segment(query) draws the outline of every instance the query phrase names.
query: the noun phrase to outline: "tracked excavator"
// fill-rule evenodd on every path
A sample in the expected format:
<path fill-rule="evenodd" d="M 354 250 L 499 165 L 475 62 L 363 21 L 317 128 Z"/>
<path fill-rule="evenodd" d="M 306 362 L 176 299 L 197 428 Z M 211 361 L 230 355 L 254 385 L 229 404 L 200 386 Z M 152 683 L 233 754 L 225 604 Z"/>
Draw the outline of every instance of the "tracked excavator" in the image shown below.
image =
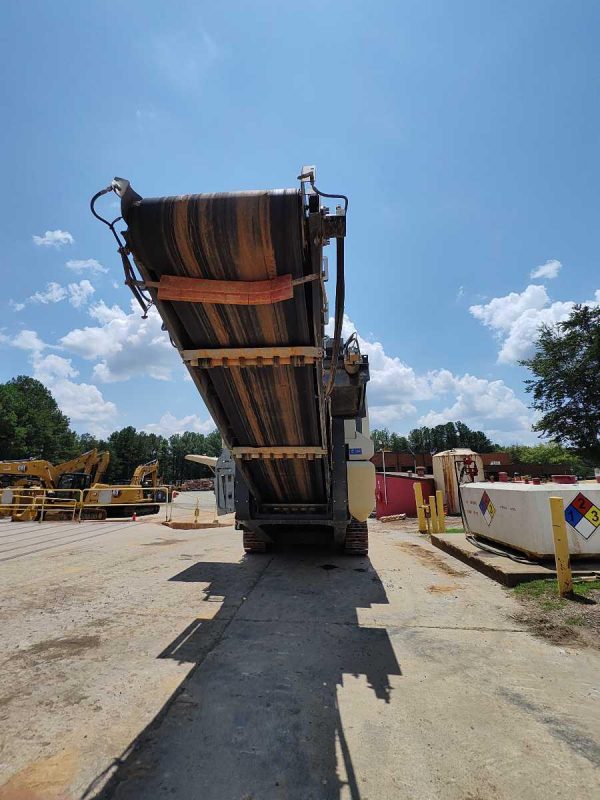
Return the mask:
<path fill-rule="evenodd" d="M 105 473 L 109 463 L 110 455 L 108 451 L 99 452 L 95 448 L 68 461 L 55 465 L 44 459 L 25 459 L 0 461 L 0 486 L 56 488 L 61 476 L 72 473 L 91 475 L 92 482 L 100 482 Z"/>
<path fill-rule="evenodd" d="M 110 454 L 107 450 L 98 452 L 95 448 L 56 466 L 44 459 L 26 459 L 10 461 L 0 461 L 0 517 L 10 516 L 16 521 L 32 519 L 32 510 L 26 507 L 29 503 L 35 505 L 37 496 L 42 494 L 44 490 L 52 490 L 61 489 L 73 482 L 80 482 L 84 480 L 90 484 L 101 481 L 109 464 Z M 28 491 L 20 493 L 21 488 Z M 35 491 L 39 487 L 39 494 Z"/>
<path fill-rule="evenodd" d="M 159 513 L 159 504 L 168 500 L 165 489 L 158 488 L 158 463 L 156 459 L 136 467 L 128 485 L 116 486 L 91 481 L 91 475 L 81 474 L 72 474 L 59 481 L 55 500 L 57 506 L 64 506 L 66 501 L 71 500 L 76 501 L 81 490 L 83 501 L 81 519 L 100 520 L 118 517 L 128 516 L 134 513 L 139 516 Z M 69 509 L 57 509 L 55 515 L 52 510 L 52 493 L 50 493 L 48 511 L 45 515 L 48 520 L 54 517 L 61 519 L 70 519 L 72 515 Z"/>
<path fill-rule="evenodd" d="M 312 531 L 318 541 L 332 540 L 347 553 L 365 555 L 368 548 L 367 520 L 374 505 L 375 480 L 365 390 L 369 377 L 368 357 L 360 352 L 357 335 L 342 341 L 344 301 L 344 248 L 348 203 L 347 196 L 327 194 L 317 189 L 315 167 L 303 167 L 296 186 L 289 189 L 143 198 L 126 179 L 116 178 L 90 200 L 93 216 L 108 226 L 118 245 L 127 284 L 145 315 L 154 305 L 224 440 L 225 449 L 217 465 L 217 482 L 223 477 L 225 489 L 220 499 L 221 511 L 235 511 L 236 528 L 242 531 L 245 552 L 262 554 L 287 531 Z M 334 239 L 336 246 L 336 282 L 333 338 L 326 337 L 328 265 L 323 250 Z M 99 198 L 113 191 L 121 200 L 121 216 L 111 221 L 95 210 Z M 122 218 L 128 230 L 116 230 Z M 323 203 L 337 201 L 333 211 Z"/>
<path fill-rule="evenodd" d="M 55 466 L 46 461 L 0 462 L 0 476 L 16 475 L 19 483 L 3 488 L 0 493 L 0 517 L 10 516 L 13 521 L 30 521 L 39 519 L 43 494 L 44 520 L 69 520 L 73 518 L 73 509 L 79 500 L 84 500 L 80 519 L 91 520 L 128 516 L 135 512 L 139 516 L 158 513 L 160 503 L 167 501 L 167 494 L 164 488 L 158 487 L 158 460 L 137 466 L 128 485 L 114 486 L 101 482 L 110 462 L 110 452 L 92 450 L 68 462 Z M 26 471 L 17 469 L 22 463 L 28 467 Z"/>

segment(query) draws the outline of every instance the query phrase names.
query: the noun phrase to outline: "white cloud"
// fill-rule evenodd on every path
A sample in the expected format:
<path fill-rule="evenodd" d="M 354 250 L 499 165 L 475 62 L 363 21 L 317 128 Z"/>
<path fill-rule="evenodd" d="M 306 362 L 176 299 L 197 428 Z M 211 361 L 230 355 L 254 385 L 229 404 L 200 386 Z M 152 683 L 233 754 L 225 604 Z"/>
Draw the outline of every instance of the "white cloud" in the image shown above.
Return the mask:
<path fill-rule="evenodd" d="M 95 259 L 86 259 L 84 260 L 69 260 L 65 263 L 67 268 L 75 272 L 82 273 L 86 272 L 91 273 L 106 273 L 110 271 Z"/>
<path fill-rule="evenodd" d="M 435 370 L 420 374 L 398 358 L 388 355 L 380 342 L 370 341 L 359 336 L 361 352 L 369 356 L 370 376 L 368 391 L 370 422 L 373 427 L 387 427 L 398 430 L 407 427 L 407 419 L 417 414 L 417 405 L 422 405 L 424 401 L 432 405 L 445 404 L 441 410 L 429 410 L 418 419 L 420 425 L 436 425 L 451 421 L 461 420 L 471 427 L 494 431 L 496 436 L 504 441 L 523 441 L 529 437 L 533 416 L 527 407 L 503 381 L 480 378 L 467 374 L 458 376 L 446 369 Z M 356 329 L 351 321 L 345 314 L 342 333 L 344 340 Z M 331 334 L 334 325 L 331 317 L 326 330 Z"/>
<path fill-rule="evenodd" d="M 76 377 L 79 373 L 72 365 L 71 360 L 54 354 L 50 354 L 43 357 L 39 355 L 35 357 L 33 362 L 36 378 L 46 384 L 51 384 L 60 379 L 71 378 Z"/>
<path fill-rule="evenodd" d="M 72 283 L 68 285 L 69 301 L 71 305 L 77 308 L 87 303 L 91 296 L 95 291 L 95 289 L 88 279 L 84 279 L 77 283 Z"/>
<path fill-rule="evenodd" d="M 460 285 L 457 291 L 456 298 L 457 303 L 461 300 L 465 293 L 464 286 Z"/>
<path fill-rule="evenodd" d="M 498 355 L 498 362 L 508 364 L 515 363 L 532 355 L 535 349 L 535 345 L 541 324 L 551 325 L 567 319 L 575 303 L 574 301 L 559 301 L 551 302 L 545 287 L 540 285 L 531 284 L 521 293 L 514 292 L 502 297 L 495 298 L 485 305 L 474 305 L 469 308 L 472 315 L 493 331 L 502 343 Z M 584 302 L 589 305 L 598 305 L 600 301 L 600 290 L 596 290 L 595 299 Z"/>
<path fill-rule="evenodd" d="M 557 277 L 562 266 L 561 262 L 555 259 L 549 259 L 544 264 L 537 267 L 531 271 L 530 276 L 531 279 L 542 278 L 553 279 Z"/>
<path fill-rule="evenodd" d="M 73 307 L 78 308 L 87 303 L 90 298 L 94 293 L 95 289 L 88 279 L 84 279 L 76 283 L 71 283 L 66 287 L 56 282 L 51 282 L 47 284 L 45 291 L 37 292 L 28 298 L 28 301 L 32 303 L 39 303 L 44 305 L 57 303 L 67 298 Z M 23 307 L 25 304 L 18 304 Z"/>
<path fill-rule="evenodd" d="M 550 302 L 545 286 L 530 284 L 522 293 L 512 292 L 506 296 L 495 298 L 485 305 L 474 305 L 469 308 L 471 314 L 485 325 L 496 330 L 505 332 L 509 331 L 514 324 L 525 312 L 533 310 L 541 310 Z"/>
<path fill-rule="evenodd" d="M 532 415 L 527 407 L 503 381 L 478 378 L 467 373 L 459 377 L 447 370 L 432 371 L 428 376 L 433 393 L 437 396 L 454 394 L 454 402 L 438 412 L 431 411 L 419 418 L 419 424 L 432 426 L 458 420 L 468 421 L 469 427 L 490 429 L 490 421 L 497 428 L 520 432 L 521 436 L 531 431 Z"/>
<path fill-rule="evenodd" d="M 60 344 L 71 352 L 86 359 L 99 362 L 94 366 L 93 374 L 96 379 L 104 383 L 122 381 L 138 376 L 148 376 L 158 380 L 170 380 L 173 369 L 179 366 L 180 360 L 166 333 L 161 330 L 162 321 L 156 309 L 150 309 L 147 320 L 141 319 L 139 307 L 133 300 L 129 315 L 118 306 L 109 307 L 102 301 L 91 307 L 90 314 L 100 325 L 71 330 L 60 340 Z"/>
<path fill-rule="evenodd" d="M 13 346 L 29 352 L 33 377 L 41 381 L 51 392 L 61 410 L 79 430 L 83 430 L 99 436 L 107 435 L 110 431 L 117 412 L 116 405 L 111 401 L 106 400 L 95 385 L 73 381 L 79 374 L 71 360 L 55 354 L 43 355 L 43 351 L 50 346 L 43 342 L 35 331 L 23 330 L 10 341 Z"/>
<path fill-rule="evenodd" d="M 47 346 L 38 336 L 35 331 L 27 330 L 23 330 L 11 340 L 11 344 L 17 348 L 36 353 L 43 351 Z"/>
<path fill-rule="evenodd" d="M 50 390 L 62 412 L 67 415 L 75 426 L 96 435 L 104 435 L 108 433 L 117 412 L 116 405 L 111 401 L 105 400 L 100 391 L 94 384 L 78 383 L 70 379 L 77 377 L 79 373 L 73 366 L 71 360 L 53 354 L 42 356 L 35 352 L 32 359 L 33 376 L 39 380 Z"/>
<path fill-rule="evenodd" d="M 38 246 L 54 247 L 59 249 L 66 244 L 73 244 L 75 240 L 69 232 L 58 229 L 53 231 L 47 230 L 43 236 L 34 235 L 33 238 L 34 243 Z"/>
<path fill-rule="evenodd" d="M 212 419 L 202 421 L 197 415 L 193 414 L 177 419 L 171 412 L 167 411 L 160 419 L 158 423 L 152 423 L 144 425 L 142 429 L 150 433 L 156 433 L 168 437 L 175 434 L 180 434 L 186 431 L 190 431 L 202 433 L 211 433 L 216 427 Z"/>
<path fill-rule="evenodd" d="M 60 302 L 67 297 L 67 289 L 56 282 L 49 282 L 44 292 L 37 292 L 29 298 L 29 301 L 35 303 L 47 304 Z"/>
<path fill-rule="evenodd" d="M 9 299 L 9 307 L 15 312 L 19 312 L 25 308 L 25 303 L 23 303 L 17 302 L 12 299 Z"/>

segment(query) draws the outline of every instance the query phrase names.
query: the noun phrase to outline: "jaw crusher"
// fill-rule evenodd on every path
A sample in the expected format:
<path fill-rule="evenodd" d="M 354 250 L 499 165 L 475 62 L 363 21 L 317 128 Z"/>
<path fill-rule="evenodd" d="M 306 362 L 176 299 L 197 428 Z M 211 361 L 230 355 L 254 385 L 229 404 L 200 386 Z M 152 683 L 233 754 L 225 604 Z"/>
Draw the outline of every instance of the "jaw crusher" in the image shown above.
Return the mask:
<path fill-rule="evenodd" d="M 316 540 L 330 538 L 348 553 L 366 555 L 368 547 L 367 520 L 373 508 L 375 479 L 366 400 L 369 365 L 354 333 L 345 343 L 341 338 L 344 304 L 344 245 L 348 199 L 342 195 L 326 195 L 315 186 L 315 167 L 303 167 L 298 187 L 290 189 L 143 198 L 124 179 L 118 178 L 91 199 L 92 213 L 109 227 L 118 244 L 127 283 L 145 314 L 154 305 L 222 436 L 225 448 L 216 470 L 222 512 L 233 511 L 247 553 L 264 552 L 289 529 L 311 531 Z M 334 239 L 336 248 L 336 294 L 333 338 L 326 337 L 328 266 L 322 250 Z M 98 198 L 114 191 L 121 199 L 121 216 L 111 222 L 94 210 Z M 340 201 L 333 213 L 321 203 L 325 197 Z M 115 226 L 123 218 L 128 230 L 118 232 Z"/>

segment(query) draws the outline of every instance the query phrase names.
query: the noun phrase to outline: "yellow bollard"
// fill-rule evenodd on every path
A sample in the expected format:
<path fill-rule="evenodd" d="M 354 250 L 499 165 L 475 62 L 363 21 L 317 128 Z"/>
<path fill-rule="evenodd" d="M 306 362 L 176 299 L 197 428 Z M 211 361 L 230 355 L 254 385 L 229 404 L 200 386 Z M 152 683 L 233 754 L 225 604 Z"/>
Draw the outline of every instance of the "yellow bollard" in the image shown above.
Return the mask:
<path fill-rule="evenodd" d="M 431 529 L 432 533 L 439 533 L 438 524 L 438 520 L 436 508 L 436 499 L 434 494 L 429 497 L 429 502 L 431 522 Z"/>
<path fill-rule="evenodd" d="M 564 511 L 563 501 L 561 497 L 550 497 L 549 499 L 552 522 L 556 568 L 558 581 L 559 593 L 561 597 L 573 597 L 573 583 Z"/>
<path fill-rule="evenodd" d="M 415 498 L 418 521 L 418 529 L 420 533 L 427 533 L 427 523 L 424 510 L 424 505 L 422 489 L 420 482 L 413 483 Z"/>
<path fill-rule="evenodd" d="M 445 515 L 444 511 L 443 494 L 442 490 L 437 490 L 436 493 L 437 517 L 438 521 L 438 532 L 442 533 L 446 533 Z"/>

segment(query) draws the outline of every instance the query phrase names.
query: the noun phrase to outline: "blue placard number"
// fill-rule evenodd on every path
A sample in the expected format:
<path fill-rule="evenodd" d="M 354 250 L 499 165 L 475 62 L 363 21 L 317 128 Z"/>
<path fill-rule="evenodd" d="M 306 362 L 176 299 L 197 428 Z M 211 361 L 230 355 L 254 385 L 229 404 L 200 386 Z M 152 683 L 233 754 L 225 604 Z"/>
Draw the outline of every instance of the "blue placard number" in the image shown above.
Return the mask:
<path fill-rule="evenodd" d="M 363 453 L 362 448 L 350 448 L 349 450 L 349 454 L 352 455 L 358 455 Z"/>

